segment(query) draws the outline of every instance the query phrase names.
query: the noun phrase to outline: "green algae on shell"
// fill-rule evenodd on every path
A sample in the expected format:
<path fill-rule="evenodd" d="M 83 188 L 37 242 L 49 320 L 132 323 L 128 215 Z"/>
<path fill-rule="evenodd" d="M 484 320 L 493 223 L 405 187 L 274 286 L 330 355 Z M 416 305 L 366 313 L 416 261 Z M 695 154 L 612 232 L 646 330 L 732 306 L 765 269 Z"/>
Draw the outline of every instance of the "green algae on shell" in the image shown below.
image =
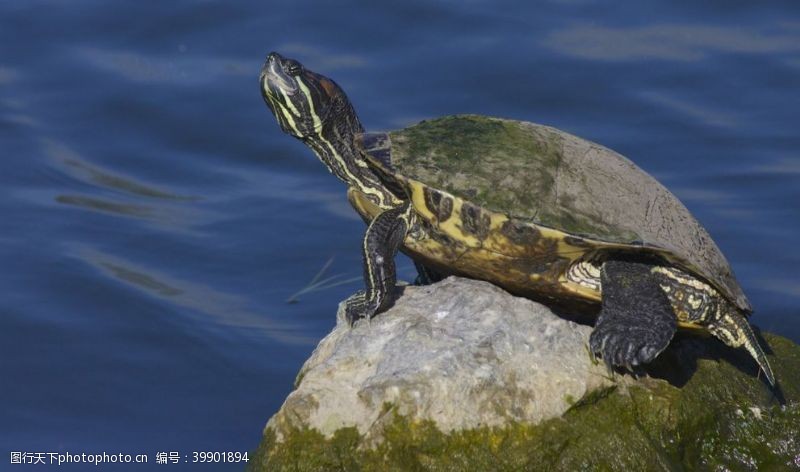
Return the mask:
<path fill-rule="evenodd" d="M 454 197 L 464 202 L 455 218 L 468 234 L 482 241 L 493 215 L 506 215 L 512 223 L 531 224 L 559 231 L 583 245 L 581 252 L 617 246 L 614 250 L 645 252 L 659 256 L 710 283 L 741 309 L 749 313 L 751 308 L 726 259 L 706 231 L 679 200 L 661 184 L 625 157 L 602 146 L 554 128 L 533 123 L 472 115 L 455 115 L 424 121 L 401 130 L 370 135 L 365 149 L 373 165 L 382 170 L 385 181 L 407 187 L 410 194 L 419 192 L 419 185 L 424 186 L 425 201 L 446 201 Z M 431 204 L 419 209 L 420 202 L 414 201 L 416 210 L 438 216 L 443 207 Z M 452 262 L 434 256 L 431 262 L 449 266 Z M 487 221 L 470 225 L 472 214 Z"/>

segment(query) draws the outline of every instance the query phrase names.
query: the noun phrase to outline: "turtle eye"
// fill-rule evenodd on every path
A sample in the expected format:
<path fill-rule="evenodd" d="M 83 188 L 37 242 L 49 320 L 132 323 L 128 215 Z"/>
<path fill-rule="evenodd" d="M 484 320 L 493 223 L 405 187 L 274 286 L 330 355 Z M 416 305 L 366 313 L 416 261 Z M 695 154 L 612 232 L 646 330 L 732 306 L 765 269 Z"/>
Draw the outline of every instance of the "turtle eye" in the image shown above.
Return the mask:
<path fill-rule="evenodd" d="M 288 60 L 285 65 L 286 71 L 289 75 L 296 76 L 301 73 L 303 69 L 302 65 L 298 62 L 294 60 Z"/>

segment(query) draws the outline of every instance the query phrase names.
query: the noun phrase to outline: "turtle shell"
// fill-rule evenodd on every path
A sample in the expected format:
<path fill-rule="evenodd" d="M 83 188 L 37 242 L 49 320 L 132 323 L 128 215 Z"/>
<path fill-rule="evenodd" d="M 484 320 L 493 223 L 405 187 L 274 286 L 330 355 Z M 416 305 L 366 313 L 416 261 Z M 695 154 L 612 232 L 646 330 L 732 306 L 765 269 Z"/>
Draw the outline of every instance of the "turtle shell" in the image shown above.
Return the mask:
<path fill-rule="evenodd" d="M 551 127 L 525 122 L 470 115 L 459 115 L 424 121 L 399 131 L 363 135 L 361 143 L 372 166 L 391 187 L 404 189 L 421 218 L 424 235 L 410 235 L 405 242 L 405 250 L 412 256 L 447 272 L 461 273 L 498 282 L 516 292 L 526 292 L 528 288 L 552 298 L 568 293 L 596 301 L 600 296 L 583 287 L 571 286 L 564 276 L 569 266 L 579 259 L 602 257 L 603 252 L 634 252 L 655 255 L 711 284 L 742 310 L 751 311 L 751 307 L 723 254 L 700 224 L 671 192 L 625 157 L 606 148 Z M 367 217 L 376 212 L 354 192 L 351 197 L 354 207 Z"/>

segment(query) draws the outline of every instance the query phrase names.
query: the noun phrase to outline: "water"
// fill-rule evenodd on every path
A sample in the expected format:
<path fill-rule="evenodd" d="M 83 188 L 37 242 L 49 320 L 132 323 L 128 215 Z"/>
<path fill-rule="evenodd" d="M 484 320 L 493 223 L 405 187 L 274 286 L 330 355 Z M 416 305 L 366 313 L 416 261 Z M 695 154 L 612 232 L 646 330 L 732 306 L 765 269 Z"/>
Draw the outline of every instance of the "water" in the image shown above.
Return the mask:
<path fill-rule="evenodd" d="M 326 273 L 342 280 L 360 276 L 359 251 L 363 225 L 347 205 L 342 187 L 301 144 L 283 135 L 261 101 L 256 79 L 266 52 L 274 49 L 334 78 L 345 88 L 369 130 L 390 129 L 439 115 L 470 112 L 548 123 L 626 154 L 676 193 L 707 228 L 730 261 L 756 309 L 754 324 L 800 342 L 800 184 L 800 13 L 793 1 L 755 7 L 743 2 L 706 2 L 706 6 L 625 4 L 574 0 L 525 6 L 492 2 L 319 2 L 76 2 L 7 1 L 0 4 L 0 281 L 0 372 L 1 378 L 0 443 L 9 451 L 143 453 L 204 450 L 245 451 L 256 447 L 264 422 L 281 405 L 303 360 L 333 325 L 336 303 L 361 286 L 357 281 L 302 295 L 298 304 L 285 303 L 333 257 Z M 402 260 L 401 278 L 413 278 L 413 266 Z M 237 464 L 207 470 L 240 470 Z"/>

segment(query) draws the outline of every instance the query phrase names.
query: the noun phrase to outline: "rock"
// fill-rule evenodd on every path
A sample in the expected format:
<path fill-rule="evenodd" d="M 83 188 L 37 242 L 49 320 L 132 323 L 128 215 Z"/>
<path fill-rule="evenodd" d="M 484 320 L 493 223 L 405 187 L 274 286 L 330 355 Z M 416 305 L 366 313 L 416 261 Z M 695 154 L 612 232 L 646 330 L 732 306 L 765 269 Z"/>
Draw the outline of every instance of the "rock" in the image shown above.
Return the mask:
<path fill-rule="evenodd" d="M 543 305 L 510 295 L 488 283 L 452 277 L 431 286 L 406 288 L 394 307 L 369 322 L 361 321 L 351 330 L 343 320 L 341 306 L 337 327 L 322 341 L 299 373 L 295 390 L 267 424 L 263 441 L 249 466 L 253 470 L 628 470 L 735 469 L 800 469 L 800 347 L 785 338 L 769 335 L 770 361 L 783 388 L 769 390 L 746 351 L 730 349 L 711 337 L 679 335 L 651 366 L 646 377 L 610 376 L 603 365 L 593 362 L 586 347 L 591 328 L 559 318 Z"/>
<path fill-rule="evenodd" d="M 380 441 L 384 420 L 399 414 L 413 421 L 431 420 L 445 432 L 518 422 L 534 423 L 563 414 L 575 401 L 591 391 L 612 384 L 605 368 L 593 361 L 587 348 L 591 328 L 561 319 L 544 306 L 526 299 L 514 297 L 486 282 L 451 277 L 435 285 L 420 287 L 409 286 L 390 310 L 368 322 L 364 320 L 351 329 L 343 318 L 343 305 L 339 308 L 338 325 L 319 345 L 301 370 L 296 388 L 268 424 L 281 439 L 290 428 L 311 427 L 328 437 L 343 427 L 352 426 L 372 441 Z M 392 404 L 391 412 L 383 407 Z"/>

